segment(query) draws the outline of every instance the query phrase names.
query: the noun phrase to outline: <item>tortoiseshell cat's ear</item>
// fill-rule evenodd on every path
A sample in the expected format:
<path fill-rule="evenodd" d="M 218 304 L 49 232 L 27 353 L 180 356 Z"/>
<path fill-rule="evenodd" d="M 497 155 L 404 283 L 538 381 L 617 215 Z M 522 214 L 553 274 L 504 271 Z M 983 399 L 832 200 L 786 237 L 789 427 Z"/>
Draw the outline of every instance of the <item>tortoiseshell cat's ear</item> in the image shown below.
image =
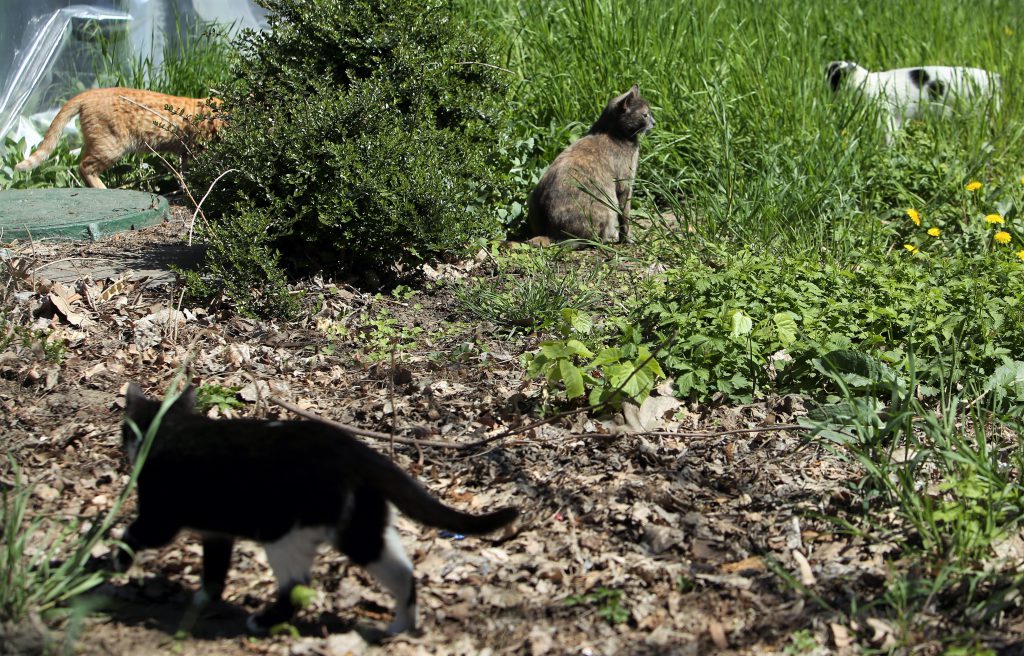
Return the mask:
<path fill-rule="evenodd" d="M 623 112 L 629 111 L 633 104 L 634 104 L 640 100 L 640 95 L 638 85 L 634 84 L 629 90 L 620 96 L 619 106 Z"/>

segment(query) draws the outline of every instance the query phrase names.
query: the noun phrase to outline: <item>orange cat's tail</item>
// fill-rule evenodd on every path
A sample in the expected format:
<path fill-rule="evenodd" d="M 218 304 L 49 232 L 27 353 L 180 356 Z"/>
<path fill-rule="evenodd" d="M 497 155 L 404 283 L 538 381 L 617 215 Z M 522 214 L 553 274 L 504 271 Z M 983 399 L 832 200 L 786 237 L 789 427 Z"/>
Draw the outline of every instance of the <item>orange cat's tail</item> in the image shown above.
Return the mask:
<path fill-rule="evenodd" d="M 50 155 L 57 144 L 65 127 L 80 111 L 82 103 L 81 93 L 67 102 L 57 114 L 51 123 L 41 143 L 33 153 L 14 167 L 18 171 L 28 171 L 37 167 Z"/>

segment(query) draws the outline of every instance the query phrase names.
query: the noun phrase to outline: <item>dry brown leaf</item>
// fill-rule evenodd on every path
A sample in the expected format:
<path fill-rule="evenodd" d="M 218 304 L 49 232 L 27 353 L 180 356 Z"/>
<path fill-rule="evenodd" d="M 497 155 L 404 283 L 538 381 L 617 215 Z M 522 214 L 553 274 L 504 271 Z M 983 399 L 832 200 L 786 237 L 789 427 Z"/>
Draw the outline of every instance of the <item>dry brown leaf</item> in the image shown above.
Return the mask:
<path fill-rule="evenodd" d="M 46 484 L 38 484 L 34 491 L 35 496 L 36 496 L 44 501 L 54 501 L 60 496 L 60 492 L 51 486 Z"/>
<path fill-rule="evenodd" d="M 743 559 L 739 561 L 723 564 L 718 568 L 723 572 L 729 574 L 741 574 L 745 572 L 762 572 L 766 570 L 766 566 L 764 562 L 760 557 L 755 555 Z"/>
<path fill-rule="evenodd" d="M 640 407 L 631 402 L 624 402 L 622 408 L 627 427 L 630 432 L 639 433 L 667 429 L 664 418 L 666 414 L 675 410 L 681 406 L 681 402 L 676 398 L 669 396 L 649 396 Z"/>
<path fill-rule="evenodd" d="M 719 649 L 724 650 L 729 648 L 729 643 L 723 626 L 720 622 L 712 620 L 708 625 L 708 631 L 711 638 L 715 645 Z"/>
<path fill-rule="evenodd" d="M 802 584 L 808 587 L 814 586 L 817 582 L 809 562 L 802 552 L 798 550 L 793 550 L 792 555 L 798 566 L 800 579 Z"/>
<path fill-rule="evenodd" d="M 889 623 L 883 620 L 876 618 L 867 618 L 866 623 L 873 633 L 869 638 L 870 643 L 876 647 L 885 650 L 889 650 L 896 646 L 897 642 L 894 627 Z"/>
<path fill-rule="evenodd" d="M 844 649 L 850 646 L 853 642 L 850 636 L 848 629 L 843 625 L 836 623 L 830 623 L 829 626 L 833 644 L 838 649 Z"/>

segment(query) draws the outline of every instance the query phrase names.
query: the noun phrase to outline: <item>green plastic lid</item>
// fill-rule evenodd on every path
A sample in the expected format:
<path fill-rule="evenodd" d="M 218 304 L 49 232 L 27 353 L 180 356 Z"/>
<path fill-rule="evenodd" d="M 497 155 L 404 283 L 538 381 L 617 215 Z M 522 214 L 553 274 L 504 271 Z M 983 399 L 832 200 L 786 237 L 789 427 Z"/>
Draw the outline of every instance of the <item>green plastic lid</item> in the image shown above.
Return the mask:
<path fill-rule="evenodd" d="M 96 239 L 121 231 L 136 229 L 159 223 L 168 215 L 168 201 L 163 197 L 152 193 L 117 189 L 59 188 L 0 191 L 0 242 L 17 238 Z"/>

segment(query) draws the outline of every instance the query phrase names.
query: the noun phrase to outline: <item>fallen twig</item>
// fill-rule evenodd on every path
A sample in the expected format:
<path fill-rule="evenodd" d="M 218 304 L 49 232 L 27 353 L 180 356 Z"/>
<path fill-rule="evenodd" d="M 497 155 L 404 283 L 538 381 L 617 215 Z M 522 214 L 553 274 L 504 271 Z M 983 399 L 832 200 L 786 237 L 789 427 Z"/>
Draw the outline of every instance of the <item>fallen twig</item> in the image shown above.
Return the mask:
<path fill-rule="evenodd" d="M 775 424 L 762 427 L 756 427 L 741 429 L 732 429 L 720 431 L 688 432 L 656 431 L 642 431 L 635 434 L 661 436 L 696 438 L 707 438 L 738 434 L 791 430 L 798 430 L 811 431 L 816 429 L 814 427 L 806 426 L 799 424 Z"/>
<path fill-rule="evenodd" d="M 466 443 L 457 443 L 398 437 L 390 434 L 362 429 L 324 418 L 275 397 L 270 397 L 270 401 L 294 413 L 307 418 L 320 421 L 355 434 L 378 440 L 389 441 L 393 439 L 396 443 L 462 450 L 472 450 L 516 434 L 525 432 L 563 418 L 587 412 L 604 409 L 624 387 L 634 375 L 644 367 L 673 340 L 678 332 L 678 328 L 668 337 L 639 365 L 626 378 L 608 397 L 606 401 L 576 409 L 561 412 L 549 417 L 532 422 L 524 426 L 512 428 L 492 436 Z"/>
<path fill-rule="evenodd" d="M 404 437 L 389 434 L 360 428 L 325 418 L 311 411 L 301 408 L 274 396 L 268 398 L 268 401 L 286 409 L 293 413 L 312 420 L 318 421 L 357 435 L 387 442 L 393 441 L 396 443 L 426 447 L 458 449 L 466 449 L 473 448 L 477 443 L 456 443 Z"/>

